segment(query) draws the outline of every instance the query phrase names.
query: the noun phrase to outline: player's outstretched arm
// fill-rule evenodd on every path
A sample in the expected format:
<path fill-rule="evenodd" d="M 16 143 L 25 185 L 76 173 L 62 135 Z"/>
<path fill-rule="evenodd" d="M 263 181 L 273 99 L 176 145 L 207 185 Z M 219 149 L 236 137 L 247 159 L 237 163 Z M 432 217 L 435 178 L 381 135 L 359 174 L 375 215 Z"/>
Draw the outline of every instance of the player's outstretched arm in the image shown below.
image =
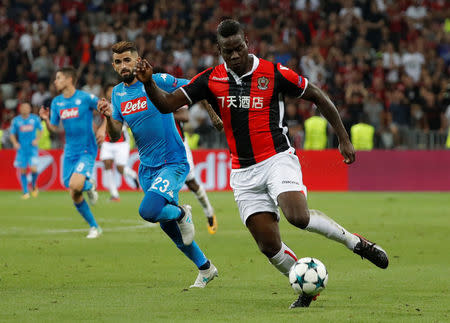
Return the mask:
<path fill-rule="evenodd" d="M 313 84 L 309 83 L 302 97 L 304 99 L 313 102 L 317 107 L 322 114 L 328 121 L 334 129 L 338 137 L 339 143 L 339 148 L 340 152 L 344 158 L 344 162 L 347 164 L 352 164 L 355 160 L 355 151 L 353 146 L 349 138 L 348 134 L 343 125 L 342 121 L 336 108 L 334 104 L 326 94 L 319 88 Z"/>
<path fill-rule="evenodd" d="M 147 94 L 151 101 L 157 108 L 161 113 L 170 113 L 174 112 L 184 105 L 190 104 L 188 99 L 180 89 L 178 89 L 171 93 L 168 93 L 158 87 L 152 77 L 153 73 L 153 69 L 146 59 L 139 59 L 136 68 L 136 75 L 137 79 L 143 83 Z"/>
<path fill-rule="evenodd" d="M 212 107 L 206 100 L 201 100 L 200 103 L 208 113 L 215 128 L 220 132 L 223 130 L 223 123 Z"/>
<path fill-rule="evenodd" d="M 57 126 L 51 124 L 50 121 L 50 117 L 49 119 L 50 113 L 49 108 L 45 108 L 44 106 L 41 106 L 39 113 L 40 118 L 45 121 L 47 128 L 50 132 L 56 133 L 60 131 L 57 130 L 59 130 Z"/>
<path fill-rule="evenodd" d="M 98 100 L 97 106 L 97 110 L 104 116 L 105 116 L 106 122 L 106 130 L 111 140 L 111 142 L 115 142 L 120 139 L 121 134 L 122 130 L 122 122 L 119 121 L 112 118 L 112 108 L 110 103 L 104 98 L 100 99 L 102 100 Z"/>

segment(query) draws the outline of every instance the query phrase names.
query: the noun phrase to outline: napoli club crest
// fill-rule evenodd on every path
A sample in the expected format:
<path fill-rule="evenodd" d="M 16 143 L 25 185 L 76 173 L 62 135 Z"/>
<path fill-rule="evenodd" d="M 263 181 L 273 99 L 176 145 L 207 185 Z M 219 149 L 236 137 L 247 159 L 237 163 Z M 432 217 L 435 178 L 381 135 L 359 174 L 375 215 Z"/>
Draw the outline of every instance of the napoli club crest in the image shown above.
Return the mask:
<path fill-rule="evenodd" d="M 266 77 L 261 77 L 257 79 L 258 87 L 257 85 L 258 89 L 262 90 L 266 90 L 268 87 L 269 83 L 269 79 Z"/>

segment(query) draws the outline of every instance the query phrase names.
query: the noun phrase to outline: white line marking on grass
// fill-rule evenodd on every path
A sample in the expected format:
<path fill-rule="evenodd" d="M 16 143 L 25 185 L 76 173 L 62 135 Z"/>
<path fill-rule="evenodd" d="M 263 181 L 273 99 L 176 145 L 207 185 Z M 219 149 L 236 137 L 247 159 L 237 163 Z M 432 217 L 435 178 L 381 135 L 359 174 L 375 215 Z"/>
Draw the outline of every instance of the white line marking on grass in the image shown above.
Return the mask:
<path fill-rule="evenodd" d="M 21 218 L 23 219 L 41 221 L 47 221 L 51 220 L 53 222 L 67 222 L 71 220 L 76 219 L 74 218 L 63 217 L 55 216 L 22 216 Z M 96 218 L 99 222 L 106 223 L 128 223 L 133 224 L 137 223 L 136 219 L 116 219 L 112 218 L 96 217 Z"/>
<path fill-rule="evenodd" d="M 10 235 L 25 234 L 55 234 L 68 233 L 83 232 L 87 232 L 89 228 L 75 229 L 62 229 L 40 230 L 29 230 L 29 228 L 21 227 L 11 227 L 10 230 L 6 230 L 0 231 L 0 236 Z M 131 226 L 123 226 L 107 228 L 102 228 L 104 232 L 116 232 L 132 230 L 157 227 L 159 225 L 155 223 L 144 223 L 139 225 Z"/>
<path fill-rule="evenodd" d="M 150 223 L 144 223 L 144 224 L 132 226 L 127 226 L 108 228 L 102 228 L 104 232 L 115 232 L 131 230 L 137 229 L 154 227 L 158 226 L 158 224 Z M 84 232 L 88 230 L 89 229 L 83 228 L 85 229 L 62 229 L 46 230 L 41 232 L 43 233 L 52 234 L 63 233 L 80 232 Z"/>

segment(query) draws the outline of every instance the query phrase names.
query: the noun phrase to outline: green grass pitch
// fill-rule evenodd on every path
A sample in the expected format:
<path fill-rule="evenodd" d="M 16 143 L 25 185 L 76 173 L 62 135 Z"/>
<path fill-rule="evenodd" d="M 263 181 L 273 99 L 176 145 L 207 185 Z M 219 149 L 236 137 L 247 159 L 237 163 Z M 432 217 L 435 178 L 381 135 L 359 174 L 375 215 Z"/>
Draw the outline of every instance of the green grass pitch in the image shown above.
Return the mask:
<path fill-rule="evenodd" d="M 313 256 L 323 261 L 329 271 L 329 282 L 327 288 L 310 308 L 289 310 L 288 306 L 296 297 L 286 278 L 278 273 L 259 252 L 251 236 L 240 220 L 232 193 L 208 193 L 218 216 L 219 232 L 213 236 L 207 234 L 205 217 L 192 193 L 182 193 L 180 200 L 193 206 L 197 242 L 219 270 L 219 277 L 203 290 L 188 290 L 198 274 L 196 268 L 173 244 L 158 226 L 149 226 L 138 216 L 138 207 L 143 194 L 135 192 L 122 193 L 120 203 L 109 203 L 104 191 L 93 211 L 104 232 L 100 239 L 86 240 L 87 226 L 76 212 L 67 192 L 41 192 L 39 198 L 21 202 L 19 192 L 0 192 L 0 322 L 177 322 L 441 322 L 450 322 L 450 197 L 448 193 L 309 193 L 309 206 L 323 211 L 351 231 L 360 233 L 380 244 L 391 256 L 388 270 L 381 270 L 355 255 L 343 246 L 317 235 L 296 229 L 283 218 L 280 223 L 282 238 L 300 257 Z"/>

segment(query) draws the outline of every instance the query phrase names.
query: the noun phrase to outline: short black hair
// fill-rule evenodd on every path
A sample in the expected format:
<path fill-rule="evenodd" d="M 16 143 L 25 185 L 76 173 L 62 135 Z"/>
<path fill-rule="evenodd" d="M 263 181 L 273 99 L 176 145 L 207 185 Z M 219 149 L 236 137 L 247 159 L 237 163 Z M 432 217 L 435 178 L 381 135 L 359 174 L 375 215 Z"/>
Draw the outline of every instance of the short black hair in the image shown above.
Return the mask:
<path fill-rule="evenodd" d="M 238 21 L 231 19 L 227 19 L 222 21 L 219 25 L 217 29 L 217 38 L 222 37 L 224 38 L 232 36 L 237 34 L 241 34 L 244 35 L 244 32 L 242 27 Z"/>

